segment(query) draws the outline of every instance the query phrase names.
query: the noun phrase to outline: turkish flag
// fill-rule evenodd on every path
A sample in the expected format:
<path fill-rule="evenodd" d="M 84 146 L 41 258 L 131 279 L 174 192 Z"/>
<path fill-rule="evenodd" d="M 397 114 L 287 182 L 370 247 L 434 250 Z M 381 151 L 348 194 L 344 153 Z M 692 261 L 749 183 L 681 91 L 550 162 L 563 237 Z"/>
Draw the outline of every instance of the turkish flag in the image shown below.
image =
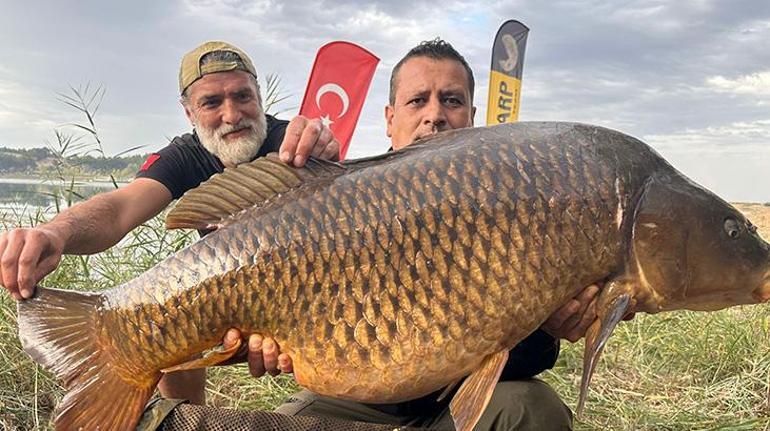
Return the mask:
<path fill-rule="evenodd" d="M 371 81 L 379 59 L 364 48 L 348 42 L 336 41 L 322 46 L 318 51 L 300 109 L 299 113 L 311 119 L 318 118 L 329 127 L 340 144 L 340 159 L 344 159 Z"/>

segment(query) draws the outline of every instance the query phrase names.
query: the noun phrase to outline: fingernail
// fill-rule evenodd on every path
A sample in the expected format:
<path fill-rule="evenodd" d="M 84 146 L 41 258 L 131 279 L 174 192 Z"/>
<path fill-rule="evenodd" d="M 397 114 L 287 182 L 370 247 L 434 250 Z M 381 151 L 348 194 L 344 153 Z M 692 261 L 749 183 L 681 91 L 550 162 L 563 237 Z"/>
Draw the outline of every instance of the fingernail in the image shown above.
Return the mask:
<path fill-rule="evenodd" d="M 252 336 L 249 340 L 249 349 L 253 351 L 258 351 L 262 349 L 262 340 L 256 336 Z"/>
<path fill-rule="evenodd" d="M 237 340 L 237 336 L 234 331 L 229 330 L 226 334 L 225 337 L 225 342 L 229 344 L 234 344 Z"/>
<path fill-rule="evenodd" d="M 30 289 L 22 289 L 20 292 L 23 298 L 26 299 L 30 298 L 32 295 L 32 290 Z"/>
<path fill-rule="evenodd" d="M 273 350 L 274 348 L 274 343 L 271 341 L 273 340 L 267 339 L 269 340 L 265 340 L 263 344 L 263 350 L 267 352 L 269 352 Z"/>
<path fill-rule="evenodd" d="M 279 156 L 281 160 L 285 163 L 289 163 L 291 160 L 291 158 L 288 152 L 289 151 L 282 151 Z"/>
<path fill-rule="evenodd" d="M 305 160 L 304 156 L 300 155 L 299 155 L 295 158 L 294 163 L 296 167 L 300 167 L 304 164 Z"/>

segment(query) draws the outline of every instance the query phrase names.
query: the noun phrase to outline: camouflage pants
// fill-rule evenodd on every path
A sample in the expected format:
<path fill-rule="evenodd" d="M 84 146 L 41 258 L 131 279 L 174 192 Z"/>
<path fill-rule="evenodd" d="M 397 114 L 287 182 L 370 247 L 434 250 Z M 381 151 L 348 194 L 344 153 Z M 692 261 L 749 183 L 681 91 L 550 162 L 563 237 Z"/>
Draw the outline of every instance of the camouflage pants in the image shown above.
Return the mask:
<path fill-rule="evenodd" d="M 499 382 L 496 386 L 491 400 L 475 429 L 480 430 L 536 430 L 543 431 L 572 429 L 572 413 L 548 384 L 538 379 Z M 454 430 L 448 406 L 449 399 L 439 403 L 432 400 L 415 405 L 406 404 L 407 408 L 394 409 L 386 405 L 370 405 L 320 396 L 304 390 L 292 397 L 275 411 L 287 415 L 299 415 L 329 417 L 357 421 L 417 427 L 433 430 Z"/>
<path fill-rule="evenodd" d="M 254 431 L 271 430 L 362 430 L 376 429 L 383 430 L 417 428 L 436 430 L 454 430 L 448 407 L 448 399 L 439 403 L 434 400 L 388 405 L 370 405 L 320 396 L 304 390 L 291 397 L 273 413 L 259 412 L 241 412 L 225 409 L 184 404 L 183 400 L 158 399 L 150 403 L 138 427 L 140 431 L 228 430 L 233 429 Z M 572 413 L 547 384 L 537 379 L 529 380 L 501 382 L 497 384 L 491 400 L 475 430 L 572 430 Z"/>

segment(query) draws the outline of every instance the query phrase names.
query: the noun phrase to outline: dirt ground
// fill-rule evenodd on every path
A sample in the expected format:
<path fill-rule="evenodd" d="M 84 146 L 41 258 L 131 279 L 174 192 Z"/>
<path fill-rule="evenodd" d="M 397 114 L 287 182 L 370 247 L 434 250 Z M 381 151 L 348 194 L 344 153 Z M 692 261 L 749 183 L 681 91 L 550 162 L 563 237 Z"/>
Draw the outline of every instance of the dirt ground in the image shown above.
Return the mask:
<path fill-rule="evenodd" d="M 765 204 L 745 203 L 733 203 L 734 206 L 748 217 L 751 222 L 757 226 L 761 237 L 770 243 L 770 206 Z"/>

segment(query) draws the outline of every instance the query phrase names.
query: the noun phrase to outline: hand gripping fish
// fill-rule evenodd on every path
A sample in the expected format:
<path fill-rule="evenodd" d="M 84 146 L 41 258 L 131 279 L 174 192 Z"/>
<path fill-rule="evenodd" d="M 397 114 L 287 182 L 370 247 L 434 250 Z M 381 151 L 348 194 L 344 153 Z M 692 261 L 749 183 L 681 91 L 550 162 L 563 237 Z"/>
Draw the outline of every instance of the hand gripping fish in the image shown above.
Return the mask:
<path fill-rule="evenodd" d="M 381 156 L 338 163 L 314 161 L 298 170 L 269 157 L 229 169 L 185 195 L 166 219 L 169 228 L 218 228 L 214 232 L 133 280 L 105 292 L 91 293 L 39 288 L 35 297 L 18 303 L 19 334 L 25 351 L 59 378 L 67 391 L 56 411 L 56 429 L 129 429 L 135 425 L 162 372 L 213 365 L 234 355 L 238 347 L 185 363 L 186 359 L 218 345 L 229 327 L 273 337 L 292 358 L 297 383 L 323 395 L 373 403 L 390 403 L 420 397 L 465 378 L 449 406 L 458 430 L 470 430 L 482 414 L 511 349 L 586 285 L 608 279 L 598 297 L 598 316 L 587 335 L 579 409 L 583 406 L 590 378 L 606 340 L 628 309 L 653 313 L 674 309 L 711 310 L 770 299 L 770 246 L 759 237 L 755 227 L 735 208 L 679 173 L 647 145 L 629 136 L 599 127 L 567 123 L 517 123 L 446 132 L 402 150 Z"/>

